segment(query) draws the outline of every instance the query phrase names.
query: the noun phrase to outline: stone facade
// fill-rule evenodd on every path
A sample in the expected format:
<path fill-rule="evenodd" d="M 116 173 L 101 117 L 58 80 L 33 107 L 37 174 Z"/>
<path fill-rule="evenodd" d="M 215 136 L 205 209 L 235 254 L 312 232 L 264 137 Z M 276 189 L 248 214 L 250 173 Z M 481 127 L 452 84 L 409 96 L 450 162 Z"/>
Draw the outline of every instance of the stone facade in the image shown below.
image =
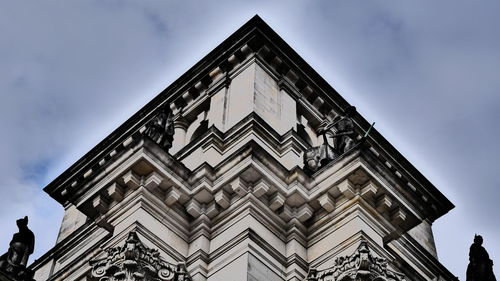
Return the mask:
<path fill-rule="evenodd" d="M 66 209 L 56 246 L 32 265 L 36 280 L 139 280 L 260 281 L 341 280 L 321 273 L 339 266 L 339 257 L 363 256 L 361 267 L 352 258 L 352 266 L 364 271 L 341 276 L 363 276 L 367 280 L 452 280 L 456 279 L 438 262 L 432 234 L 432 222 L 453 208 L 452 204 L 374 129 L 363 143 L 311 174 L 304 172 L 303 155 L 305 150 L 323 142 L 317 133 L 318 127 L 341 113 L 349 104 L 259 18 L 255 17 L 237 31 L 44 189 Z M 160 146 L 143 133 L 158 108 L 170 106 L 175 134 L 170 150 Z M 132 232 L 144 249 L 152 249 L 155 258 L 139 259 L 125 250 Z M 358 139 L 371 125 L 357 113 L 353 118 Z M 106 266 L 109 275 L 99 275 L 92 271 L 97 260 Z"/>

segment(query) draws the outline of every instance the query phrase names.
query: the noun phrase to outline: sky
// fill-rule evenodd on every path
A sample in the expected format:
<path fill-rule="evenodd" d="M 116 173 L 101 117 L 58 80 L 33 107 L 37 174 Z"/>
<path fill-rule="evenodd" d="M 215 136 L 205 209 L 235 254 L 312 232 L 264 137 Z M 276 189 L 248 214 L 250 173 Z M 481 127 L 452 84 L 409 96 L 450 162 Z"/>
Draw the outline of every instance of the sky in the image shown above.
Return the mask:
<path fill-rule="evenodd" d="M 37 242 L 31 262 L 54 246 L 64 209 L 41 189 L 72 164 L 254 15 L 258 14 L 327 81 L 370 122 L 376 122 L 377 129 L 457 207 L 433 224 L 439 260 L 463 281 L 468 260 L 468 250 L 475 233 L 483 235 L 485 247 L 493 260 L 500 264 L 500 171 L 498 161 L 500 153 L 498 149 L 500 110 L 500 1 L 335 1 L 133 1 L 129 0 L 71 1 L 0 1 L 0 225 L 0 251 L 6 251 L 13 233 L 17 231 L 15 220 L 28 214 Z M 500 265 L 494 268 L 500 275 Z"/>

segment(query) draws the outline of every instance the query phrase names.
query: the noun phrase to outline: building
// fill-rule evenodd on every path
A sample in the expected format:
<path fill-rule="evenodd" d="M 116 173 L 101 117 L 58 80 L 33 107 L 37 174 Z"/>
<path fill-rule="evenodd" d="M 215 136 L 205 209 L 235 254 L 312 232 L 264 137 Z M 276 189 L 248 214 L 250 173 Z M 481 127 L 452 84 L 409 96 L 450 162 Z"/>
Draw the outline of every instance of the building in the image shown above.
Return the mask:
<path fill-rule="evenodd" d="M 45 191 L 64 206 L 65 212 L 56 246 L 31 265 L 36 280 L 92 280 L 107 281 L 130 280 L 260 281 L 347 280 L 455 280 L 454 276 L 438 261 L 432 234 L 432 222 L 453 208 L 452 204 L 383 137 L 264 22 L 255 16 L 46 187 Z M 340 121 L 348 125 L 345 135 L 337 127 Z"/>

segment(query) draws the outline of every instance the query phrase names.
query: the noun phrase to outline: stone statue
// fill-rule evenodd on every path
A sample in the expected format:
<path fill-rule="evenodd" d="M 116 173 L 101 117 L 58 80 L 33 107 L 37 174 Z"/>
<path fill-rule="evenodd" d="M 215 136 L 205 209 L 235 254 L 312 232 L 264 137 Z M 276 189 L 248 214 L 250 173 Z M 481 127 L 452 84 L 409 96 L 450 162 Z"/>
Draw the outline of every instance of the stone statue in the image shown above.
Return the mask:
<path fill-rule="evenodd" d="M 493 262 L 490 258 L 485 248 L 482 246 L 483 240 L 482 236 L 478 235 L 475 235 L 473 244 L 470 246 L 469 257 L 469 264 L 467 268 L 466 275 L 466 281 L 497 281 L 493 272 Z"/>
<path fill-rule="evenodd" d="M 15 221 L 20 231 L 14 234 L 9 246 L 8 252 L 1 257 L 0 258 L 0 270 L 15 278 L 15 280 L 32 280 L 32 275 L 31 271 L 27 270 L 26 267 L 28 261 L 29 255 L 33 253 L 34 249 L 35 238 L 33 232 L 28 227 L 28 217 L 26 216 Z"/>
<path fill-rule="evenodd" d="M 306 150 L 304 154 L 304 167 L 306 172 L 309 173 L 315 172 L 347 151 L 355 145 L 355 137 L 354 126 L 352 118 L 357 109 L 353 106 L 349 106 L 344 110 L 344 114 L 337 117 L 327 124 L 318 129 L 318 134 L 323 137 L 323 142 L 320 146 L 312 147 Z M 328 137 L 331 137 L 333 141 L 333 148 L 328 141 Z"/>
<path fill-rule="evenodd" d="M 330 162 L 330 161 L 334 160 L 335 156 L 334 152 L 331 146 L 327 143 L 326 137 L 324 141 L 320 146 L 310 148 L 305 151 L 304 156 L 304 162 L 306 171 L 313 172 L 317 171 L 320 167 L 324 166 Z"/>
<path fill-rule="evenodd" d="M 352 118 L 356 112 L 356 108 L 353 106 L 349 106 L 344 110 L 344 114 L 337 117 L 323 128 L 320 129 L 320 134 L 324 135 L 328 135 L 332 138 L 333 142 L 333 149 L 336 155 L 341 155 L 347 151 L 354 146 L 355 142 L 355 137 L 354 124 Z"/>
<path fill-rule="evenodd" d="M 164 149 L 168 151 L 172 146 L 174 131 L 173 117 L 170 109 L 168 105 L 164 105 L 157 114 L 157 115 L 150 120 L 146 126 L 144 133 Z"/>

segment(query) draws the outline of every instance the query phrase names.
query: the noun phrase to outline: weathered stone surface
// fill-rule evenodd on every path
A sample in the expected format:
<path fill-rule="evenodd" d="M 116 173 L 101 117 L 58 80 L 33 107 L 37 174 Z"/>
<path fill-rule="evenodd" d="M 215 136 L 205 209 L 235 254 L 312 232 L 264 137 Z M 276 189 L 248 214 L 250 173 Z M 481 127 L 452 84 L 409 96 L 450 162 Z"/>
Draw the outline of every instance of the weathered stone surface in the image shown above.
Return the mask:
<path fill-rule="evenodd" d="M 260 197 L 267 193 L 269 191 L 270 187 L 268 183 L 266 181 L 262 180 L 253 185 L 253 193 L 256 197 Z"/>
<path fill-rule="evenodd" d="M 181 196 L 181 192 L 177 189 L 178 188 L 172 187 L 168 193 L 166 194 L 165 201 L 164 201 L 167 206 L 171 206 L 179 200 Z"/>
<path fill-rule="evenodd" d="M 107 192 L 109 197 L 110 197 L 115 201 L 119 202 L 123 200 L 124 194 L 124 189 L 119 185 L 115 182 L 108 187 Z"/>
<path fill-rule="evenodd" d="M 432 230 L 431 223 L 426 220 L 425 220 L 417 226 L 411 229 L 408 233 L 424 247 L 430 254 L 437 258 L 437 253 L 435 244 Z"/>
<path fill-rule="evenodd" d="M 215 200 L 218 205 L 225 209 L 229 207 L 230 203 L 230 198 L 226 191 L 222 189 L 215 194 Z"/>
<path fill-rule="evenodd" d="M 350 199 L 354 197 L 355 193 L 355 189 L 354 187 L 348 179 L 347 179 L 343 181 L 337 186 L 339 190 L 346 198 Z"/>
<path fill-rule="evenodd" d="M 326 193 L 324 194 L 318 198 L 318 201 L 319 203 L 326 211 L 331 212 L 335 209 L 335 202 L 328 193 Z"/>

